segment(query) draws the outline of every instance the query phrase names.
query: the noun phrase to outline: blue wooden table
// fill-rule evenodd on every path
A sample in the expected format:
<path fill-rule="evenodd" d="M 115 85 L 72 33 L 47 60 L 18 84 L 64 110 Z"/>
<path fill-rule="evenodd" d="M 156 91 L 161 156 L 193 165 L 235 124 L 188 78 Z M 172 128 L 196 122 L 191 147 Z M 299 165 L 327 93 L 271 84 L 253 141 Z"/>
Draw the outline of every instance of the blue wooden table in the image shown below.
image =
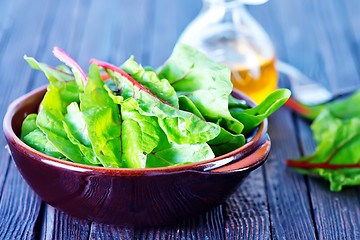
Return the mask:
<path fill-rule="evenodd" d="M 269 132 L 273 145 L 269 158 L 265 164 L 250 175 L 240 188 L 225 203 L 202 215 L 171 226 L 143 229 L 105 225 L 72 217 L 45 204 L 32 190 L 22 178 L 5 148 L 5 139 L 1 135 L 0 142 L 0 239 L 127 239 L 132 238 L 139 239 L 360 239 L 360 187 L 345 187 L 342 192 L 329 192 L 329 183 L 321 179 L 299 175 L 286 167 L 285 160 L 311 154 L 316 147 L 308 123 L 286 108 L 282 108 L 269 119 Z M 59 45 L 87 69 L 89 59 L 95 57 L 118 65 L 131 55 L 144 65 L 158 66 L 168 57 L 178 37 L 185 27 L 197 14 L 202 6 L 200 0 L 116 0 L 102 1 L 70 0 L 54 1 L 40 0 L 28 1 L 24 0 L 12 1 L 0 0 L 0 115 L 2 119 L 10 102 L 27 92 L 48 82 L 42 74 L 32 70 L 23 59 L 23 55 L 33 56 L 40 61 L 55 65 L 59 63 L 52 55 L 52 48 Z M 323 84 L 336 94 L 360 87 L 360 2 L 356 0 L 332 0 L 324 1 L 302 0 L 271 0 L 264 5 L 248 7 L 250 11 L 264 27 L 272 39 L 279 58 L 296 66 L 307 75 Z"/>

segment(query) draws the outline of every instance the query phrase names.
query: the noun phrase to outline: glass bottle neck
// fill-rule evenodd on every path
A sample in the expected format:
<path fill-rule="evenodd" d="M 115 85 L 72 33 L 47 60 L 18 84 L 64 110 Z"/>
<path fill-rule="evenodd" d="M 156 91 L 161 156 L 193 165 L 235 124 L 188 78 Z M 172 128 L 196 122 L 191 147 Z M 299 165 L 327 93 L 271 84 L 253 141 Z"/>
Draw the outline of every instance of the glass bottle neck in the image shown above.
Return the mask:
<path fill-rule="evenodd" d="M 243 0 L 203 0 L 203 8 L 204 8 L 219 7 L 230 8 L 239 7 L 243 7 Z"/>

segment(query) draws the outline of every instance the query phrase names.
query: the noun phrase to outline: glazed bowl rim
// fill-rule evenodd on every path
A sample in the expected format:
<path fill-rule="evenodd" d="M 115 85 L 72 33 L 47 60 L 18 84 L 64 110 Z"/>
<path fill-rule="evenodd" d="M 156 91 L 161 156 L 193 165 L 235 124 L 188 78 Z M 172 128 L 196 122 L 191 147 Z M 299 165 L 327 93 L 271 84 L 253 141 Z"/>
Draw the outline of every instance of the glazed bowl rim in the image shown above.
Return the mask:
<path fill-rule="evenodd" d="M 244 145 L 228 153 L 211 159 L 202 161 L 195 163 L 173 166 L 150 168 L 114 168 L 98 166 L 94 166 L 82 164 L 60 159 L 47 155 L 32 148 L 26 144 L 16 135 L 12 126 L 12 121 L 15 114 L 22 105 L 33 97 L 46 91 L 48 84 L 35 89 L 28 93 L 14 100 L 9 106 L 3 121 L 3 128 L 4 134 L 9 144 L 13 144 L 25 154 L 40 161 L 45 164 L 67 169 L 72 171 L 98 173 L 103 174 L 107 174 L 146 175 L 160 173 L 170 173 L 188 170 L 204 170 L 213 168 L 217 162 L 221 162 L 230 163 L 233 159 L 245 157 L 251 155 L 265 140 L 267 133 L 267 129 L 268 123 L 267 118 L 261 123 L 252 139 Z M 237 90 L 233 89 L 233 92 L 241 97 L 246 103 L 252 107 L 256 106 L 256 103 L 243 93 Z M 255 168 L 262 164 L 265 160 L 262 161 L 248 164 L 237 170 L 252 168 Z M 253 149 L 249 153 L 246 149 Z M 224 163 L 219 164 L 224 166 Z M 243 152 L 247 154 L 245 156 Z"/>

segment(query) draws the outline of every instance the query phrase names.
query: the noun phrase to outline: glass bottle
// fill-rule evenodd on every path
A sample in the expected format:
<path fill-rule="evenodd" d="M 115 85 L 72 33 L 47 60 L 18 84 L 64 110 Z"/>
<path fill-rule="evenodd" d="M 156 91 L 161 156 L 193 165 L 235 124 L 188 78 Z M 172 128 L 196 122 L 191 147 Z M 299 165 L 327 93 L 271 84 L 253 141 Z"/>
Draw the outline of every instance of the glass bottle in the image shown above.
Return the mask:
<path fill-rule="evenodd" d="M 248 12 L 243 3 L 251 3 L 267 2 L 263 0 L 203 0 L 203 8 L 197 17 L 189 24 L 180 37 L 179 41 L 189 45 L 203 52 L 211 58 L 229 66 L 232 72 L 231 78 L 234 88 L 241 90 L 258 103 L 265 99 L 267 95 L 276 89 L 277 85 L 277 73 L 274 65 L 275 61 L 275 52 L 271 41 L 267 34 L 263 29 Z"/>

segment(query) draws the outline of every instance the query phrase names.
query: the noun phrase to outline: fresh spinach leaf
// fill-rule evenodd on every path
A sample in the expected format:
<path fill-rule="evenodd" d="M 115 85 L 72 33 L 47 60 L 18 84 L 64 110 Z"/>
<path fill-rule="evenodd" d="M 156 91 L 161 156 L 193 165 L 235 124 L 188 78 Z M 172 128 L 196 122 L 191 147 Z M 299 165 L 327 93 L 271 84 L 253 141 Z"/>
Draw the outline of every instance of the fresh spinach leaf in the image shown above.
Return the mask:
<path fill-rule="evenodd" d="M 60 153 L 48 139 L 47 139 L 45 134 L 37 127 L 36 122 L 37 114 L 29 114 L 25 119 L 22 126 L 21 139 L 22 141 L 31 147 L 43 153 L 53 157 L 60 158 L 65 158 L 63 154 Z"/>
<path fill-rule="evenodd" d="M 280 89 L 273 92 L 262 102 L 257 106 L 253 108 L 246 109 L 238 108 L 234 108 L 230 109 L 230 113 L 237 119 L 244 124 L 244 129 L 242 133 L 247 136 L 259 125 L 260 125 L 263 120 L 269 116 L 285 103 L 289 98 L 291 94 L 290 90 L 284 89 Z"/>
<path fill-rule="evenodd" d="M 147 155 L 146 167 L 163 167 L 176 165 L 180 165 L 190 163 L 194 163 L 211 159 L 215 156 L 208 144 L 204 143 L 188 144 L 180 144 L 172 143 L 166 142 L 168 143 L 162 144 L 152 152 Z"/>
<path fill-rule="evenodd" d="M 89 70 L 89 73 L 87 77 L 87 84 L 84 92 L 81 96 L 80 106 L 86 125 L 87 125 L 89 138 L 92 144 L 94 152 L 104 167 L 122 167 L 122 161 L 121 163 L 122 156 L 121 127 L 121 120 L 118 105 L 113 101 L 104 87 L 104 83 L 101 78 L 99 70 L 96 64 L 92 64 Z"/>
<path fill-rule="evenodd" d="M 346 101 L 332 103 L 330 108 L 324 107 L 311 126 L 311 128 L 318 146 L 314 154 L 298 159 L 287 161 L 287 165 L 299 172 L 305 174 L 319 175 L 330 181 L 330 189 L 333 191 L 340 191 L 344 185 L 360 185 L 360 119 L 357 115 L 358 111 L 345 106 L 341 107 Z M 350 98 L 349 102 L 353 101 L 357 96 Z M 352 105 L 352 108 L 357 108 L 357 105 Z"/>
<path fill-rule="evenodd" d="M 168 79 L 168 80 L 180 96 L 183 95 L 187 96 L 196 106 L 205 118 L 209 121 L 218 122 L 227 129 L 235 133 L 241 133 L 243 126 L 239 121 L 232 117 L 228 109 L 228 99 L 232 89 L 232 84 L 230 80 L 230 71 L 228 67 L 219 63 L 215 62 L 196 50 L 186 45 L 180 43 L 175 46 L 173 53 L 161 68 L 159 72 L 159 77 Z"/>
<path fill-rule="evenodd" d="M 156 73 L 152 70 L 146 70 L 139 64 L 134 61 L 133 56 L 132 56 L 121 66 L 121 70 L 122 69 L 138 82 L 144 86 L 152 93 L 158 98 L 163 100 L 173 106 L 177 108 L 179 107 L 178 98 L 174 89 L 169 82 L 165 79 L 159 79 Z"/>
<path fill-rule="evenodd" d="M 71 142 L 79 147 L 81 151 L 85 156 L 91 163 L 97 165 L 101 163 L 97 158 L 95 152 L 94 152 L 88 135 L 88 131 L 87 126 L 83 117 L 76 102 L 72 102 L 74 103 L 69 104 L 67 108 L 67 113 L 64 120 L 64 127 L 68 137 Z"/>
<path fill-rule="evenodd" d="M 139 112 L 143 115 L 159 117 L 158 119 L 160 126 L 167 135 L 169 142 L 174 142 L 178 144 L 205 142 L 216 137 L 220 132 L 220 127 L 213 123 L 205 121 L 192 113 L 181 110 L 172 106 L 160 99 L 159 99 L 144 88 L 141 84 L 137 82 L 121 70 L 114 66 L 100 61 L 94 60 L 95 63 L 104 68 L 113 75 L 116 79 L 118 88 L 117 93 L 125 99 L 134 98 L 137 102 L 139 106 Z"/>
<path fill-rule="evenodd" d="M 232 151 L 240 147 L 246 143 L 245 138 L 243 134 L 233 134 L 221 127 L 221 131 L 219 135 L 215 138 L 209 141 L 208 143 L 211 148 L 216 156 L 219 156 Z"/>

